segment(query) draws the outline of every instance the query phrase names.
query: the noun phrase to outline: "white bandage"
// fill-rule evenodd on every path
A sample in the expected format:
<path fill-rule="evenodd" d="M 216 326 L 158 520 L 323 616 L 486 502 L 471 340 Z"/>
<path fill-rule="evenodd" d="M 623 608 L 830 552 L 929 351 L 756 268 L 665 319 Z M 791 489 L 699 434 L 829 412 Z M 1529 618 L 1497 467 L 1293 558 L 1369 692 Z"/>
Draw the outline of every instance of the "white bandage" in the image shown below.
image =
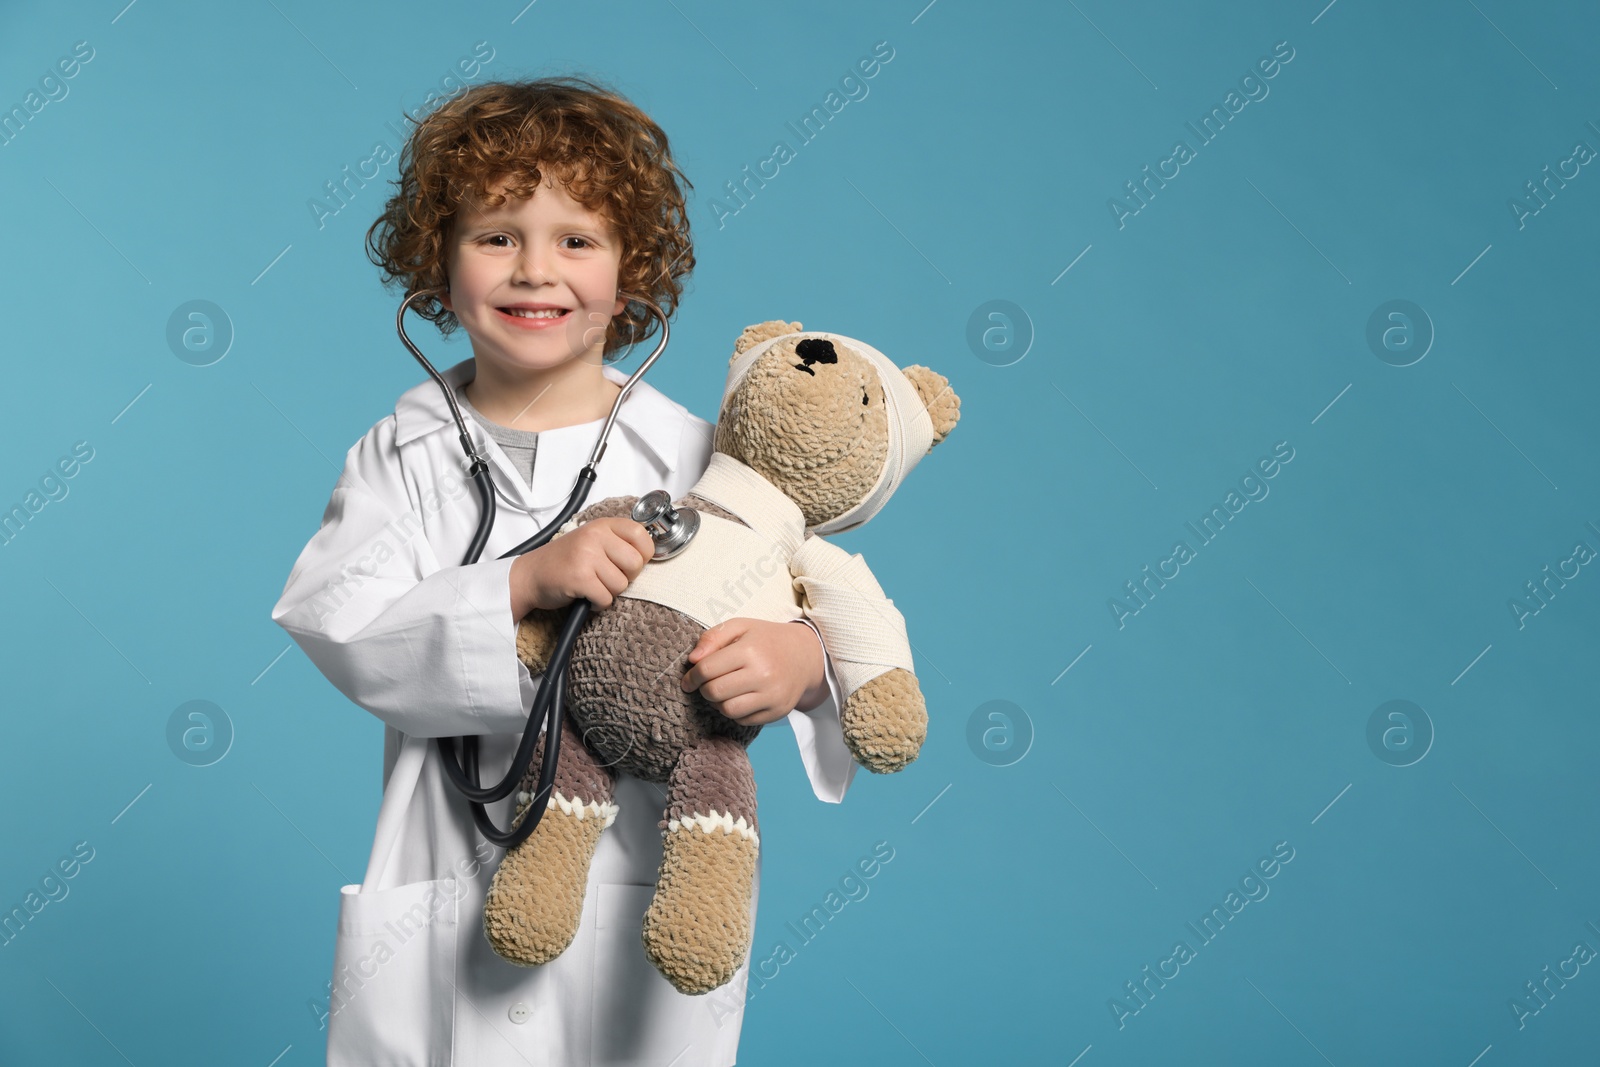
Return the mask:
<path fill-rule="evenodd" d="M 830 534 L 852 529 L 865 523 L 880 510 L 905 478 L 933 445 L 933 428 L 930 415 L 915 388 L 897 365 L 873 347 L 855 339 L 820 331 L 797 331 L 767 339 L 742 353 L 730 364 L 724 395 L 728 396 L 758 358 L 776 344 L 792 339 L 813 337 L 827 340 L 861 354 L 875 365 L 884 388 L 889 435 L 887 460 L 873 488 L 864 499 L 843 514 L 810 528 L 815 533 Z"/>
<path fill-rule="evenodd" d="M 896 666 L 915 673 L 904 618 L 885 594 L 860 554 L 851 554 L 819 537 L 808 538 L 790 563 L 805 616 L 816 624 L 831 657 L 840 684 L 847 695 Z"/>

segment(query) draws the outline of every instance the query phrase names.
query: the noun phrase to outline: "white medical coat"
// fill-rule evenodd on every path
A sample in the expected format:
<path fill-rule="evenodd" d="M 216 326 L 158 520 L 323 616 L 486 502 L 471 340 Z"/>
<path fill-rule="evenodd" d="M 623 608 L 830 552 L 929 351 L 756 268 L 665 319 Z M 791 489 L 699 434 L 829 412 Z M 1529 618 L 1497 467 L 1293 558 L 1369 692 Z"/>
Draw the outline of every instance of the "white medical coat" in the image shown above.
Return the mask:
<path fill-rule="evenodd" d="M 735 1063 L 749 959 L 727 986 L 702 996 L 681 995 L 647 962 L 639 934 L 662 854 L 663 787 L 619 774 L 615 799 L 620 812 L 598 841 L 575 940 L 561 956 L 543 967 L 520 968 L 495 955 L 482 933 L 483 900 L 502 850 L 481 840 L 465 802 L 445 778 L 433 737 L 480 734 L 482 781 L 502 778 L 523 732 L 538 680 L 516 656 L 506 552 L 549 523 L 563 505 L 604 421 L 541 431 L 531 489 L 475 419 L 466 422 L 497 486 L 525 512 L 501 502 L 480 563 L 460 566 L 480 511 L 454 423 L 438 386 L 429 378 L 401 395 L 394 410 L 351 447 L 316 534 L 298 556 L 272 617 L 347 698 L 385 722 L 384 793 L 365 881 L 341 889 L 328 1040 L 329 1067 L 439 1065 L 569 1067 L 632 1064 L 721 1067 Z M 587 503 L 664 488 L 676 499 L 690 488 L 709 463 L 713 427 L 641 380 L 621 407 Z M 840 802 L 856 771 L 838 724 L 840 691 L 830 661 L 826 671 L 830 694 L 817 708 L 787 716 L 814 793 L 822 801 Z M 453 389 L 472 379 L 475 362 L 469 358 L 443 373 Z M 487 806 L 497 826 L 508 826 L 513 797 Z M 627 376 L 609 365 L 602 372 L 619 385 Z"/>

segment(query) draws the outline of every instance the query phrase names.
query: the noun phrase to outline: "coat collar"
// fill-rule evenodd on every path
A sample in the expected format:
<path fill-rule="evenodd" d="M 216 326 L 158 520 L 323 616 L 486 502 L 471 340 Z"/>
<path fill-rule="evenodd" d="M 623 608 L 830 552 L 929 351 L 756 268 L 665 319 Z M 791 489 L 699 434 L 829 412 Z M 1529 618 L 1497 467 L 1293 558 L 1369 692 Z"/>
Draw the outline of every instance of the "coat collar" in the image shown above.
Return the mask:
<path fill-rule="evenodd" d="M 688 413 L 642 378 L 632 388 L 617 415 L 616 424 L 630 432 L 649 450 L 667 471 L 675 471 L 679 465 L 680 443 Z M 396 446 L 402 446 L 426 434 L 448 427 L 455 434 L 455 423 L 441 390 L 430 377 L 402 394 L 395 404 Z M 440 373 L 452 389 L 458 389 L 475 376 L 475 361 L 470 357 Z M 601 367 L 602 375 L 619 386 L 626 382 L 628 375 L 612 366 Z M 474 419 L 467 417 L 468 430 L 481 430 Z"/>

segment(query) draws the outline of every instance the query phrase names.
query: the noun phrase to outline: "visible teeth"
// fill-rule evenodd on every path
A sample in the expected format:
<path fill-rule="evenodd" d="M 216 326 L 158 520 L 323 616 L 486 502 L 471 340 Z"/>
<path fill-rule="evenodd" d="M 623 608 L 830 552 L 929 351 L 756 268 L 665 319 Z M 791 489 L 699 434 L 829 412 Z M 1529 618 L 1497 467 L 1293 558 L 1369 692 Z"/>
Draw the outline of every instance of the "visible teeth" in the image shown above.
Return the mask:
<path fill-rule="evenodd" d="M 552 318 L 559 317 L 567 312 L 563 309 L 551 309 L 533 310 L 509 308 L 505 310 L 510 314 L 520 317 L 537 318 Z"/>

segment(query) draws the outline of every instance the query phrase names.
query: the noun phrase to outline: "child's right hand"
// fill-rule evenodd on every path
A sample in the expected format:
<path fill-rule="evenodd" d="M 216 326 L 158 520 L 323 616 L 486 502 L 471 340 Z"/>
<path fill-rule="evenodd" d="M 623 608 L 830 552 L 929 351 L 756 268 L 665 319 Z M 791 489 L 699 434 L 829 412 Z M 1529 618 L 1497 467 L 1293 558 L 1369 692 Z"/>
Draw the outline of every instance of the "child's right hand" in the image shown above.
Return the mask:
<path fill-rule="evenodd" d="M 595 518 L 518 557 L 510 570 L 510 591 L 513 619 L 520 620 L 534 609 L 557 609 L 582 598 L 590 601 L 603 610 L 637 577 L 654 553 L 654 543 L 644 525 L 626 517 Z"/>

